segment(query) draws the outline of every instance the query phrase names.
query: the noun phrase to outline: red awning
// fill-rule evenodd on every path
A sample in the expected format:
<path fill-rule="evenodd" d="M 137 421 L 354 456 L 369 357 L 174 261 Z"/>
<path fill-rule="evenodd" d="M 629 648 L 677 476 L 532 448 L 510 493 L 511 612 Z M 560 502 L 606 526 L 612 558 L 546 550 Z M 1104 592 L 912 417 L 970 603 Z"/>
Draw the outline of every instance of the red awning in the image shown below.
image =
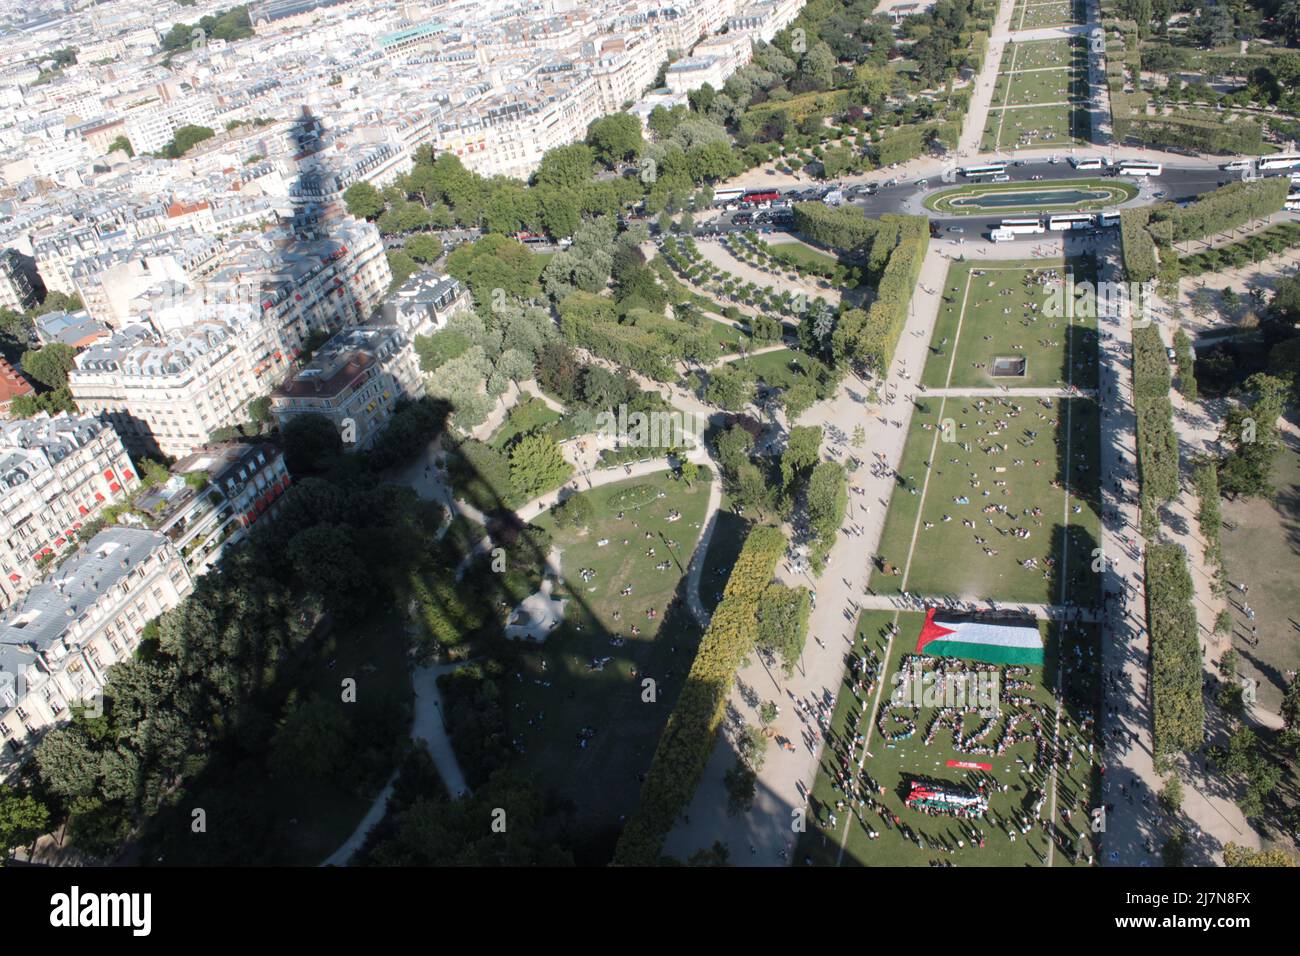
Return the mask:
<path fill-rule="evenodd" d="M 115 493 L 120 492 L 122 486 L 117 482 L 115 481 L 110 483 L 110 490 Z"/>
<path fill-rule="evenodd" d="M 134 480 L 135 476 L 131 470 L 127 469 L 128 470 L 124 470 L 124 474 L 125 478 L 129 481 Z"/>
<path fill-rule="evenodd" d="M 102 493 L 96 492 L 94 496 L 97 502 L 104 502 L 105 498 Z"/>
<path fill-rule="evenodd" d="M 66 540 L 62 537 L 60 537 L 55 539 L 55 547 L 62 547 L 66 544 Z"/>
<path fill-rule="evenodd" d="M 16 573 L 12 573 L 9 575 L 9 579 L 14 582 L 17 582 L 21 580 L 21 576 Z"/>
<path fill-rule="evenodd" d="M 106 469 L 103 474 L 105 479 L 111 481 L 114 477 L 114 473 L 112 469 Z"/>
<path fill-rule="evenodd" d="M 79 513 L 83 515 L 87 515 L 89 510 L 86 506 L 82 505 L 78 506 Z"/>

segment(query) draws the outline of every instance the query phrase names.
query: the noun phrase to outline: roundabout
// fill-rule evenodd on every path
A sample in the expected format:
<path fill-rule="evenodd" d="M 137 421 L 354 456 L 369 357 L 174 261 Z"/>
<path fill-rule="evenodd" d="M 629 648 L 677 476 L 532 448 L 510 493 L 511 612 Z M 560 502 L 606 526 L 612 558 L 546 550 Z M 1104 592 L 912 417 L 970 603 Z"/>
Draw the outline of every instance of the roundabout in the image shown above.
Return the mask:
<path fill-rule="evenodd" d="M 923 199 L 926 210 L 943 215 L 963 216 L 1020 212 L 1093 210 L 1117 206 L 1134 198 L 1138 193 L 1138 186 L 1127 182 L 1102 180 L 1094 178 L 1051 182 L 989 183 L 973 183 L 939 190 Z"/>

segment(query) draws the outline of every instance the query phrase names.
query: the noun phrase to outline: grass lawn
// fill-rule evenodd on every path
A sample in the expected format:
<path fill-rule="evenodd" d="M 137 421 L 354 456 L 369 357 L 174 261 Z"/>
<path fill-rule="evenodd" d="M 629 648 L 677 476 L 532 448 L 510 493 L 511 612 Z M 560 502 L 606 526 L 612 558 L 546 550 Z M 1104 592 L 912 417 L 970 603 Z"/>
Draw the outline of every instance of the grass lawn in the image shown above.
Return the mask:
<path fill-rule="evenodd" d="M 1068 67 L 1061 69 L 1044 68 L 1001 75 L 994 93 L 994 102 L 1006 106 L 1020 106 L 1067 102 L 1071 97 L 1073 72 Z"/>
<path fill-rule="evenodd" d="M 917 405 L 899 471 L 902 477 L 892 497 L 870 586 L 878 594 L 913 593 L 1015 602 L 1092 604 L 1097 595 L 1099 576 L 1091 571 L 1092 553 L 1099 541 L 1098 409 L 1094 400 L 1017 398 L 1013 396 L 994 398 L 926 398 Z M 944 441 L 940 422 L 950 418 L 953 441 Z M 898 575 L 882 571 L 884 562 L 901 569 Z M 982 512 L 990 505 L 1004 505 L 1005 512 Z M 1029 538 L 1013 536 L 1013 530 L 1029 530 Z M 1036 559 L 1037 567 L 1023 567 L 1026 559 Z M 1066 571 L 1064 589 L 1059 576 Z M 970 504 L 955 502 L 964 496 Z"/>
<path fill-rule="evenodd" d="M 822 363 L 817 359 L 802 352 L 787 348 L 749 357 L 730 363 L 732 367 L 747 374 L 771 387 L 786 388 L 805 377 L 811 377 L 815 384 L 817 374 L 822 370 Z"/>
<path fill-rule="evenodd" d="M 1273 473 L 1275 500 L 1224 501 L 1221 506 L 1225 525 L 1221 535 L 1228 580 L 1248 584 L 1249 591 L 1245 598 L 1256 613 L 1255 621 L 1250 623 L 1237 607 L 1230 608 L 1238 638 L 1234 640 L 1240 672 L 1259 681 L 1258 698 L 1263 707 L 1277 713 L 1286 685 L 1285 672 L 1300 670 L 1300 615 L 1295 596 L 1295 585 L 1300 576 L 1300 448 L 1293 444 L 1284 444 L 1277 457 Z M 1259 646 L 1252 648 L 1239 637 L 1249 636 L 1251 623 L 1258 627 Z M 1229 588 L 1229 598 L 1238 605 L 1243 597 L 1235 588 Z"/>
<path fill-rule="evenodd" d="M 1080 105 L 1062 104 L 1053 106 L 1038 106 L 1006 109 L 994 108 L 989 110 L 983 145 L 984 149 L 1028 149 L 1085 144 L 1089 141 L 1089 121 L 1087 107 Z"/>
<path fill-rule="evenodd" d="M 779 260 L 797 267 L 823 269 L 835 269 L 841 262 L 835 257 L 811 248 L 797 241 L 771 243 L 772 255 Z"/>
<path fill-rule="evenodd" d="M 977 260 L 951 263 L 922 381 L 927 387 L 1048 387 L 1069 384 L 1088 389 L 1097 385 L 1097 317 L 1054 317 L 1045 313 L 1066 302 L 1063 290 L 1051 295 L 1048 287 L 1033 278 L 1072 273 L 1076 284 L 1094 280 L 1083 261 L 989 262 Z M 1019 357 L 1026 360 L 1026 373 L 1023 377 L 992 376 L 993 357 Z"/>
<path fill-rule="evenodd" d="M 545 430 L 563 417 L 541 399 L 524 393 L 520 401 L 511 408 L 503 422 L 488 439 L 488 444 L 499 450 L 504 450 L 513 443 L 515 439 L 523 435 Z"/>
<path fill-rule="evenodd" d="M 1069 38 L 1055 38 L 1057 39 L 1037 40 L 1011 43 L 1005 48 L 999 68 L 1000 74 L 1007 74 L 1019 70 L 1067 67 L 1071 64 L 1075 46 Z"/>
<path fill-rule="evenodd" d="M 701 632 L 684 607 L 669 613 L 669 602 L 684 602 L 682 578 L 699 536 L 710 490 L 706 479 L 687 489 L 666 472 L 596 488 L 588 493 L 596 514 L 587 530 L 556 529 L 550 512 L 534 522 L 553 531 L 555 544 L 562 552 L 563 581 L 554 596 L 569 599 L 565 622 L 541 644 L 525 644 L 517 676 L 506 677 L 503 703 L 513 738 L 522 749 L 519 764 L 547 789 L 575 804 L 578 816 L 598 828 L 616 828 L 619 816 L 633 811 L 640 794 L 639 775 L 649 767 L 658 739 L 692 661 Z M 620 503 L 618 496 L 637 486 L 647 489 L 644 504 Z M 657 702 L 643 703 L 641 681 L 647 676 L 657 681 Z M 586 727 L 597 731 L 584 748 L 579 746 L 579 733 Z M 590 668 L 595 659 L 611 658 L 600 671 Z M 580 576 L 584 567 L 597 572 L 589 583 Z M 672 509 L 681 512 L 679 521 L 666 520 Z M 634 591 L 627 597 L 619 592 L 629 585 Z M 645 615 L 650 607 L 658 612 L 653 620 Z M 670 567 L 655 570 L 666 559 Z"/>
<path fill-rule="evenodd" d="M 728 323 L 705 316 L 700 327 L 717 344 L 717 355 L 721 356 L 738 352 L 742 344 L 751 347 L 751 337 L 744 331 Z"/>
<path fill-rule="evenodd" d="M 1027 835 L 1014 825 L 1016 840 L 1009 839 L 1014 820 L 1036 817 L 1035 806 L 1043 795 L 1042 820 L 1051 814 L 1053 794 L 1061 838 L 1052 856 L 1053 865 L 1071 865 L 1070 855 L 1098 798 L 1100 775 L 1088 749 L 1099 752 L 1091 724 L 1099 699 L 1099 639 L 1097 627 L 1039 623 L 1045 650 L 1044 667 L 998 668 L 999 712 L 977 744 L 993 748 L 1011 723 L 1023 738 L 998 754 L 975 754 L 955 748 L 952 724 L 938 726 L 929 746 L 924 743 L 938 710 L 933 707 L 896 707 L 870 724 L 871 707 L 880 689 L 882 710 L 898 684 L 893 677 L 910 662 L 924 614 L 868 611 L 859 620 L 854 655 L 878 661 L 886 656 L 889 625 L 895 621 L 900 630 L 887 654 L 884 688 L 863 689 L 861 702 L 855 695 L 852 678 L 846 669 L 809 805 L 809 826 L 796 851 L 796 861 L 819 865 L 922 866 L 938 862 L 975 866 L 1039 866 L 1047 861 L 1047 838 L 1041 823 Z M 913 779 L 957 784 L 972 788 L 984 781 L 990 794 L 988 815 L 979 821 L 927 815 L 907 808 L 902 801 Z M 835 806 L 850 799 L 835 780 L 850 752 L 849 765 L 855 777 L 865 772 L 862 794 L 871 804 Z M 1060 757 L 1055 781 L 1048 775 L 1047 758 L 1056 751 L 1057 687 L 1060 691 Z M 992 771 L 947 767 L 948 759 L 991 763 Z M 963 734 L 974 734 L 984 719 L 974 714 L 963 716 Z M 906 732 L 907 720 L 915 723 L 915 735 L 892 742 L 884 737 Z M 865 737 L 865 747 L 852 741 L 859 732 Z M 924 847 L 904 834 L 920 835 Z M 833 812 L 838 817 L 835 827 L 827 825 Z"/>
<path fill-rule="evenodd" d="M 1069 2 L 1030 2 L 1030 0 L 1019 0 L 1013 12 L 1010 22 L 1010 30 L 1017 31 L 1068 25 L 1079 22 L 1074 15 L 1073 4 Z"/>

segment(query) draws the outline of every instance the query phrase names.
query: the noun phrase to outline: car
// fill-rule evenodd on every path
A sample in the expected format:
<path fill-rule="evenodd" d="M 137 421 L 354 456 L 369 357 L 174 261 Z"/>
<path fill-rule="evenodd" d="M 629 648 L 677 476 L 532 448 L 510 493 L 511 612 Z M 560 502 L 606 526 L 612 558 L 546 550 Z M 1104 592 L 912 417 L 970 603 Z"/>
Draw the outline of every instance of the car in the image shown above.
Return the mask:
<path fill-rule="evenodd" d="M 951 226 L 946 230 L 950 233 L 964 233 L 964 228 L 957 226 Z"/>
<path fill-rule="evenodd" d="M 1170 362 L 1176 362 L 1176 354 L 1175 349 L 1171 347 L 1166 347 L 1166 353 L 1167 357 Z"/>
<path fill-rule="evenodd" d="M 883 187 L 890 187 L 898 185 L 898 181 L 896 178 L 892 178 L 882 183 Z"/>
<path fill-rule="evenodd" d="M 921 179 L 916 182 L 916 188 L 926 188 L 928 185 L 928 179 Z"/>
<path fill-rule="evenodd" d="M 1050 158 L 1050 163 L 1054 165 L 1061 163 L 1061 158 L 1059 155 L 1055 155 Z"/>
<path fill-rule="evenodd" d="M 1159 199 L 1163 198 L 1167 195 L 1165 191 L 1161 190 L 1154 193 L 1154 198 Z"/>

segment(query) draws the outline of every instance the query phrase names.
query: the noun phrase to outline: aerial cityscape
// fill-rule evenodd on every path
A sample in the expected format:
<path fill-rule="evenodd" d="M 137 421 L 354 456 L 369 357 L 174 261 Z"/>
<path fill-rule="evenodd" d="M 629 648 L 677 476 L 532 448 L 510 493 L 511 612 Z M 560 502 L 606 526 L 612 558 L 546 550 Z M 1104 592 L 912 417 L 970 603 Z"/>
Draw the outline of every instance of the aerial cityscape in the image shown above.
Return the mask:
<path fill-rule="evenodd" d="M 1300 852 L 1300 197 L 1300 0 L 258 0 L 0 0 L 0 834 L 5 868 L 312 867 L 982 867 L 1075 869 L 1295 867 Z"/>

